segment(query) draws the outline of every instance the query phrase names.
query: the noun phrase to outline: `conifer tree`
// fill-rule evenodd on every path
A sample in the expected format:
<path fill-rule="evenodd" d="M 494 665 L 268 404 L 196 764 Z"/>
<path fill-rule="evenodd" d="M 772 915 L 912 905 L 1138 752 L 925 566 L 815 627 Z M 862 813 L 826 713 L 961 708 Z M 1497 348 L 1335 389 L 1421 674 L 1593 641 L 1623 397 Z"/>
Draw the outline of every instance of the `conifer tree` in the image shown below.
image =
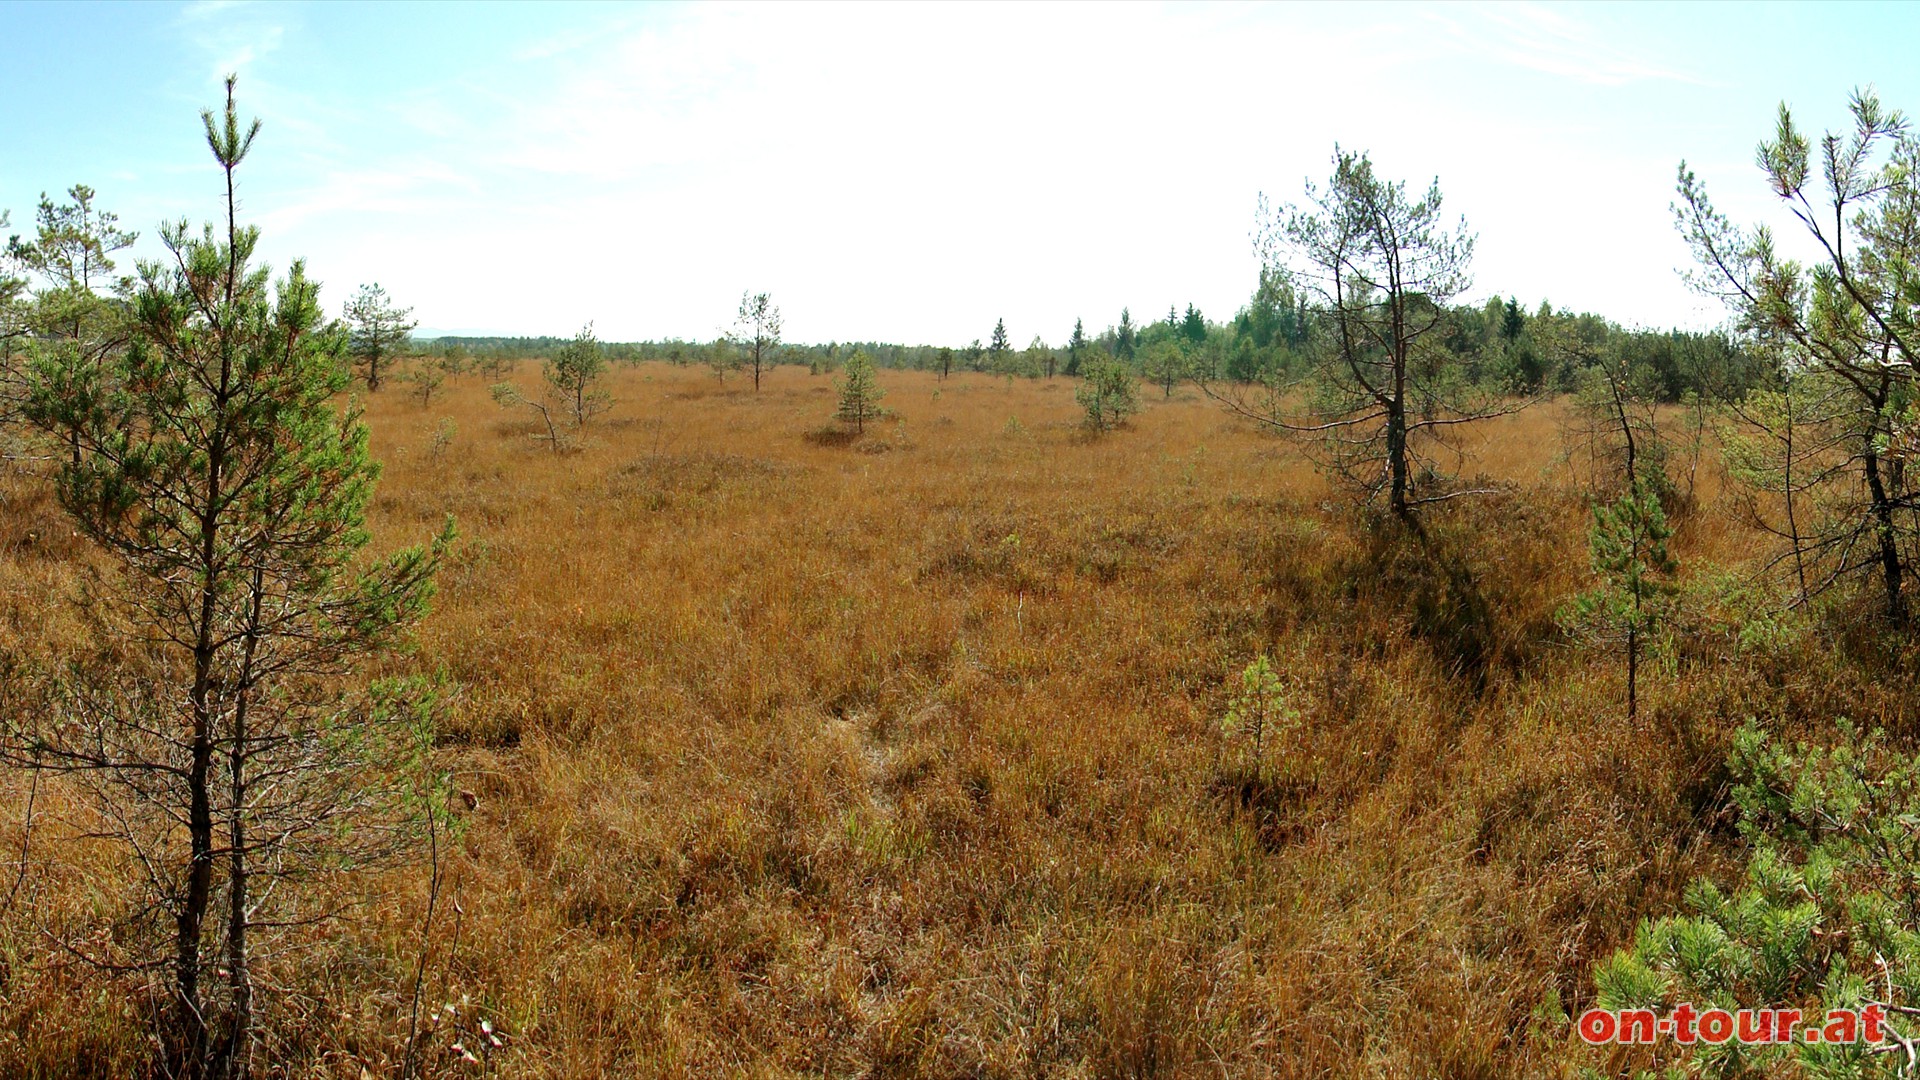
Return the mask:
<path fill-rule="evenodd" d="M 68 189 L 69 202 L 57 205 L 43 194 L 37 207 L 34 239 L 25 242 L 13 237 L 8 244 L 9 259 L 39 284 L 28 297 L 26 276 L 18 279 L 7 333 L 9 338 L 29 343 L 27 348 L 71 369 L 70 378 L 81 383 L 100 379 L 109 364 L 109 356 L 125 347 L 129 330 L 127 295 L 133 286 L 129 276 L 116 276 L 115 254 L 136 242 L 138 233 L 119 229 L 117 215 L 95 207 L 95 190 L 81 183 Z M 55 433 L 67 442 L 70 456 L 78 453 L 73 432 Z"/>
<path fill-rule="evenodd" d="M 494 400 L 503 408 L 526 407 L 539 416 L 545 428 L 544 438 L 556 454 L 578 448 L 579 432 L 591 419 L 611 406 L 613 400 L 597 386 L 606 369 L 604 355 L 589 322 L 566 344 L 543 362 L 543 374 L 546 390 L 540 398 L 528 398 L 512 383 L 501 383 L 490 388 Z"/>
<path fill-rule="evenodd" d="M 1115 337 L 1113 355 L 1122 360 L 1130 361 L 1135 357 L 1136 331 L 1131 319 L 1130 311 L 1124 307 Z"/>
<path fill-rule="evenodd" d="M 988 348 L 990 356 L 989 364 L 992 370 L 997 371 L 1002 370 L 1006 356 L 1010 351 L 1010 344 L 1003 318 L 996 322 Z"/>
<path fill-rule="evenodd" d="M 1417 197 L 1409 197 L 1406 184 L 1378 178 L 1367 156 L 1335 147 L 1332 175 L 1324 187 L 1309 183 L 1305 205 L 1268 209 L 1263 198 L 1258 245 L 1272 280 L 1296 283 L 1312 293 L 1327 331 L 1317 356 L 1309 395 L 1280 395 L 1263 386 L 1261 400 L 1248 404 L 1232 389 L 1211 392 L 1235 412 L 1278 429 L 1307 436 L 1318 465 L 1368 504 L 1380 499 L 1395 521 L 1412 525 L 1420 507 L 1488 489 L 1450 489 L 1434 453 L 1458 427 L 1525 407 L 1473 386 L 1442 343 L 1450 321 L 1449 302 L 1467 287 L 1474 240 L 1463 219 L 1450 231 L 1442 217 L 1442 197 L 1437 180 Z"/>
<path fill-rule="evenodd" d="M 1205 342 L 1207 335 L 1206 323 L 1198 309 L 1190 303 L 1180 324 L 1180 335 L 1190 347 L 1199 346 Z"/>
<path fill-rule="evenodd" d="M 1645 639 L 1660 625 L 1664 609 L 1663 601 L 1674 591 L 1670 578 L 1679 567 L 1668 548 L 1671 532 L 1657 493 L 1647 483 L 1637 483 L 1610 504 L 1595 504 L 1590 544 L 1593 566 L 1602 583 L 1599 588 L 1577 599 L 1575 609 L 1580 616 L 1597 624 L 1622 641 L 1627 661 L 1627 714 L 1629 721 L 1637 719 L 1638 681 L 1641 654 Z"/>
<path fill-rule="evenodd" d="M 370 392 L 377 392 L 391 367 L 398 362 L 411 332 L 419 325 L 410 318 L 412 309 L 395 307 L 383 287 L 376 283 L 363 286 L 345 307 L 344 317 L 350 328 L 350 347 L 353 358 Z"/>
<path fill-rule="evenodd" d="M 1638 678 L 1643 642 L 1663 621 L 1678 565 L 1669 548 L 1671 532 L 1660 498 L 1669 485 L 1661 462 L 1665 455 L 1648 401 L 1633 389 L 1632 371 L 1617 353 L 1602 357 L 1596 367 L 1600 392 L 1589 394 L 1581 407 L 1603 415 L 1617 446 L 1625 491 L 1608 503 L 1595 502 L 1589 547 L 1599 587 L 1573 600 L 1576 621 L 1622 643 L 1627 661 L 1628 720 L 1637 720 Z"/>
<path fill-rule="evenodd" d="M 781 345 L 783 315 L 767 293 L 743 293 L 734 324 L 728 337 L 741 352 L 745 367 L 751 372 L 755 391 L 759 391 L 762 378 L 774 365 Z"/>
<path fill-rule="evenodd" d="M 1793 525 L 1789 551 L 1808 593 L 1816 596 L 1844 582 L 1868 581 L 1879 593 L 1887 621 L 1905 627 L 1912 619 L 1908 585 L 1920 563 L 1920 472 L 1908 467 L 1915 434 L 1916 363 L 1920 361 L 1920 333 L 1914 318 L 1920 246 L 1920 143 L 1902 112 L 1886 108 L 1871 92 L 1857 92 L 1851 102 L 1852 130 L 1809 140 L 1782 103 L 1773 137 L 1760 146 L 1757 160 L 1771 191 L 1820 255 L 1811 267 L 1781 254 L 1769 228 L 1741 229 L 1715 208 L 1695 175 L 1680 163 L 1675 217 L 1701 268 L 1693 284 L 1727 304 L 1747 342 L 1780 357 L 1799 397 L 1820 404 L 1800 415 L 1806 420 L 1794 451 L 1802 479 L 1786 483 L 1804 513 Z"/>
<path fill-rule="evenodd" d="M 1065 367 L 1065 373 L 1070 376 L 1075 376 L 1080 373 L 1083 357 L 1089 343 L 1084 331 L 1083 320 L 1077 317 L 1074 329 L 1067 345 L 1067 361 Z"/>
<path fill-rule="evenodd" d="M 576 428 L 584 427 L 591 419 L 611 406 L 611 397 L 598 387 L 606 367 L 605 356 L 589 321 L 572 339 L 544 363 L 543 376 L 553 394 L 561 403 L 568 417 Z"/>
<path fill-rule="evenodd" d="M 170 989 L 161 1024 L 166 1076 L 243 1078 L 250 1072 L 257 1012 L 259 935 L 325 915 L 307 908 L 301 881 L 368 858 L 395 834 L 390 828 L 352 828 L 401 809 L 389 771 L 409 747 L 430 745 L 413 723 L 356 702 L 341 679 L 362 659 L 389 649 L 424 609 L 451 524 L 433 544 L 367 564 L 366 512 L 378 473 L 358 411 L 335 403 L 349 381 L 345 336 L 329 326 L 314 283 L 297 260 L 277 285 L 253 261 L 260 231 L 237 224 L 234 176 L 260 129 L 237 120 L 230 77 L 224 114 L 203 113 L 208 144 L 224 174 L 226 221 L 194 237 L 184 221 L 162 227 L 168 262 L 141 264 L 130 347 L 111 357 L 109 378 L 80 378 L 70 366 L 43 360 L 31 373 L 27 411 L 34 422 L 76 435 L 80 453 L 58 475 L 57 496 L 79 530 L 119 565 L 107 611 L 132 629 L 112 667 L 86 667 L 67 685 L 59 709 L 9 719 L 0 732 L 0 754 L 14 764 L 69 772 L 88 791 L 129 855 L 146 895 L 130 904 L 137 933 L 116 934 L 112 946 L 133 954 L 105 958 L 169 972 Z"/>
<path fill-rule="evenodd" d="M 1525 326 L 1526 316 L 1514 298 L 1508 297 L 1501 312 L 1499 329 L 1501 337 L 1508 341 L 1517 340 Z"/>
<path fill-rule="evenodd" d="M 885 413 L 878 404 L 886 392 L 878 385 L 875 366 L 869 354 L 864 350 L 857 349 L 847 361 L 840 376 L 834 380 L 840 396 L 836 418 L 855 427 L 856 432 L 863 433 L 865 423 L 882 417 Z"/>
<path fill-rule="evenodd" d="M 740 366 L 739 352 L 734 342 L 728 338 L 722 337 L 714 341 L 706 350 L 706 359 L 709 369 L 723 386 L 726 375 Z"/>

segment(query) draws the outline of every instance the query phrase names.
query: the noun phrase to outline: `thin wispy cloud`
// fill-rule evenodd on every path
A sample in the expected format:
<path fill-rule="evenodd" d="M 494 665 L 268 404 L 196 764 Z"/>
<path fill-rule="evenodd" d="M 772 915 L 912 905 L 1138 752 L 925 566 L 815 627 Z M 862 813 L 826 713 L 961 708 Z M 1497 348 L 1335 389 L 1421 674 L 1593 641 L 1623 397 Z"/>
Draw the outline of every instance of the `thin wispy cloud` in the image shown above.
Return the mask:
<path fill-rule="evenodd" d="M 260 62 L 281 48 L 287 33 L 282 9 L 237 0 L 200 0 L 180 10 L 177 25 L 199 52 L 211 58 L 206 69 L 215 77 L 251 71 Z"/>
<path fill-rule="evenodd" d="M 1428 21 L 1445 29 L 1452 44 L 1465 53 L 1493 59 L 1513 66 L 1593 86 L 1617 86 L 1646 81 L 1707 85 L 1709 81 L 1697 73 L 1658 62 L 1606 42 L 1601 28 L 1562 9 L 1533 3 L 1482 4 L 1466 9 L 1423 10 Z"/>

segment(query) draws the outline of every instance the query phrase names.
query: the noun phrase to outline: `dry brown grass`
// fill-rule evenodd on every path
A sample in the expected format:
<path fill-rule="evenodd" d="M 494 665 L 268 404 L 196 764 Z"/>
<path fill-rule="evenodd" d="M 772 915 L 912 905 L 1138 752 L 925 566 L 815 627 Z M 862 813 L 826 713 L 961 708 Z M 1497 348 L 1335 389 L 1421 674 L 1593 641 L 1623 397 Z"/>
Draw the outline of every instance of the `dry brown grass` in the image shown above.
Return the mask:
<path fill-rule="evenodd" d="M 409 395 L 380 393 L 369 411 L 386 473 L 375 510 L 378 547 L 419 540 L 449 511 L 466 537 L 408 667 L 445 670 L 459 687 L 447 717 L 447 761 L 479 802 L 449 863 L 451 912 L 436 933 L 429 989 L 507 1035 L 484 1067 L 502 1076 L 1273 1076 L 1490 1077 L 1550 1072 L 1577 1058 L 1564 1029 L 1529 1016 L 1552 991 L 1571 1009 L 1589 993 L 1586 967 L 1699 873 L 1722 870 L 1728 842 L 1719 772 L 1729 729 L 1748 713 L 1818 719 L 1842 704 L 1857 716 L 1899 723 L 1909 705 L 1837 669 L 1766 668 L 1706 647 L 1651 680 L 1639 728 L 1624 724 L 1617 664 L 1561 640 L 1551 612 L 1585 581 L 1585 505 L 1557 480 L 1558 406 L 1503 421 L 1475 438 L 1468 465 L 1513 486 L 1509 495 L 1435 517 L 1435 557 L 1368 538 L 1289 445 L 1248 429 L 1189 391 L 1104 440 L 1080 435 L 1070 384 L 882 372 L 897 418 L 851 442 L 820 435 L 834 406 L 828 379 L 783 367 L 762 391 L 653 364 L 614 375 L 616 406 L 574 455 L 554 456 L 469 378 L 426 411 Z M 123 1075 L 139 1057 L 139 1016 L 119 986 L 63 959 L 33 927 L 82 925 L 118 871 L 105 854 L 63 843 L 55 812 L 35 844 L 28 886 L 0 928 L 0 1075 Z M 355 881 L 364 904 L 281 966 L 280 1064 L 290 1076 L 384 1075 L 396 1062 L 424 889 L 420 869 Z M 0 481 L 0 654 L 49 655 L 78 629 L 65 601 L 87 556 L 31 475 Z M 1291 674 L 1307 725 L 1281 783 L 1250 772 L 1216 726 L 1238 668 L 1265 649 Z M 1678 537 L 1689 563 L 1738 562 L 1745 540 L 1717 514 L 1710 474 Z M 17 850 L 23 778 L 8 777 L 0 842 Z M 478 1073 L 435 1036 L 433 1074 Z M 432 447 L 442 416 L 458 430 L 442 453 Z"/>

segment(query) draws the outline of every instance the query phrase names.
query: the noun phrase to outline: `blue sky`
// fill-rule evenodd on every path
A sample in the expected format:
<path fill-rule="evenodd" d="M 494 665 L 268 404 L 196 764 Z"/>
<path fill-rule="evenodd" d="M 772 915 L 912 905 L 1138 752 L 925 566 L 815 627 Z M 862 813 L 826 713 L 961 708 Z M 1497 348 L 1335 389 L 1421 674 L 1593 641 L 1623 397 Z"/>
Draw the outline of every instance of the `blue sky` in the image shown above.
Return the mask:
<path fill-rule="evenodd" d="M 1920 111 L 1920 6 L 1813 5 L 778 5 L 32 4 L 0 3 L 0 201 L 20 231 L 40 194 L 88 182 L 153 253 L 158 220 L 216 214 L 219 178 L 199 137 L 198 109 L 216 103 L 222 74 L 239 73 L 241 106 L 267 125 L 241 176 L 243 215 L 265 229 L 264 255 L 280 263 L 302 255 L 336 306 L 361 282 L 380 281 L 431 330 L 562 335 L 591 318 L 605 339 L 714 336 L 747 288 L 773 292 L 792 339 L 961 343 L 986 335 L 1002 316 L 1015 340 L 1061 341 L 1079 316 L 1093 329 L 1191 302 L 1221 319 L 1246 300 L 1257 270 L 1249 238 L 1258 196 L 1298 200 L 1304 178 L 1325 176 L 1334 142 L 1371 153 L 1380 171 L 1420 186 L 1437 174 L 1449 204 L 1479 235 L 1474 290 L 1602 313 L 1629 324 L 1707 326 L 1720 318 L 1678 280 L 1686 255 L 1668 216 L 1676 164 L 1686 158 L 1736 219 L 1785 225 L 1751 163 L 1782 99 L 1813 129 L 1843 124 L 1848 91 L 1872 83 L 1890 105 Z"/>

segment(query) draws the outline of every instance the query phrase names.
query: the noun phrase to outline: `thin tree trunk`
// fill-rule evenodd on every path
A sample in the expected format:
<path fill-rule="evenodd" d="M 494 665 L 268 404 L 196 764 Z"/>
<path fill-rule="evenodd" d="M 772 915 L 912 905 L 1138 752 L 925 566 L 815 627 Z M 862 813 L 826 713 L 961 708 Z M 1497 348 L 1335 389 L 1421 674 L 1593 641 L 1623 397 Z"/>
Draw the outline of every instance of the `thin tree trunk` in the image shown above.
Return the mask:
<path fill-rule="evenodd" d="M 1638 657 L 1638 626 L 1630 626 L 1628 632 L 1628 717 L 1630 724 L 1637 720 L 1637 679 Z M 1638 601 L 1636 596 L 1636 620 L 1638 617 Z"/>
<path fill-rule="evenodd" d="M 1888 616 L 1897 626 L 1907 623 L 1907 609 L 1903 591 L 1903 570 L 1897 549 L 1892 505 L 1881 475 L 1879 457 L 1869 440 L 1864 463 L 1876 526 L 1883 583 L 1886 594 Z"/>
<path fill-rule="evenodd" d="M 1804 547 L 1797 522 L 1795 489 L 1793 479 L 1794 453 L 1794 423 L 1792 387 L 1790 379 L 1783 388 L 1784 434 L 1783 494 L 1797 582 L 1799 587 L 1801 603 L 1806 604 L 1810 599 L 1805 570 Z"/>
<path fill-rule="evenodd" d="M 1390 477 L 1390 507 L 1395 516 L 1403 520 L 1411 518 L 1411 509 L 1408 502 L 1407 433 L 1402 399 L 1397 396 L 1389 408 L 1387 419 L 1387 448 Z M 1400 375 L 1396 371 L 1396 385 L 1402 381 Z"/>
<path fill-rule="evenodd" d="M 244 639 L 239 688 L 236 696 L 231 743 L 228 752 L 230 814 L 229 818 L 228 883 L 229 908 L 226 941 L 230 1015 L 216 1070 L 229 1080 L 247 1080 L 250 1071 L 248 1055 L 252 1020 L 252 988 L 248 947 L 250 881 L 245 809 L 247 804 L 248 714 L 264 589 L 263 572 L 256 567 L 252 576 L 247 633 Z"/>

